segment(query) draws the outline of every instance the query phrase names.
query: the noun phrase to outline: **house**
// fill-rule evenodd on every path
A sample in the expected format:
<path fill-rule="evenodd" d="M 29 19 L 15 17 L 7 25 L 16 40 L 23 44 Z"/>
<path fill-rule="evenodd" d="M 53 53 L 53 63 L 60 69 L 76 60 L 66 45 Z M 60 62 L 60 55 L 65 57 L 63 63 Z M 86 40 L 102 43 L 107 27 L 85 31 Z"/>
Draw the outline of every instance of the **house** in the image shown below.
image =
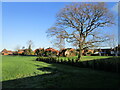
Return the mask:
<path fill-rule="evenodd" d="M 18 50 L 13 52 L 14 55 L 24 55 L 25 53 L 28 49 L 20 49 Z"/>
<path fill-rule="evenodd" d="M 1 52 L 2 55 L 12 55 L 14 53 L 12 51 L 5 49 L 4 48 Z"/>
<path fill-rule="evenodd" d="M 45 49 L 45 56 L 57 56 L 59 53 L 59 51 L 55 49 L 48 47 L 50 48 Z"/>
<path fill-rule="evenodd" d="M 90 55 L 95 56 L 108 56 L 109 55 L 110 57 L 112 50 L 113 49 L 109 48 L 107 49 L 86 49 L 82 50 L 82 55 L 87 56 L 92 56 Z M 79 49 L 77 49 L 78 54 L 79 53 Z"/>
<path fill-rule="evenodd" d="M 94 49 L 94 53 L 91 55 L 102 56 L 110 56 L 112 52 L 112 49 L 110 48 L 106 48 L 108 49 Z"/>
<path fill-rule="evenodd" d="M 75 49 L 71 48 L 67 48 L 60 50 L 59 55 L 60 56 L 67 57 L 76 56 L 76 52 L 77 53 Z"/>
<path fill-rule="evenodd" d="M 19 55 L 23 54 L 25 50 L 26 49 L 19 49 L 17 53 Z"/>

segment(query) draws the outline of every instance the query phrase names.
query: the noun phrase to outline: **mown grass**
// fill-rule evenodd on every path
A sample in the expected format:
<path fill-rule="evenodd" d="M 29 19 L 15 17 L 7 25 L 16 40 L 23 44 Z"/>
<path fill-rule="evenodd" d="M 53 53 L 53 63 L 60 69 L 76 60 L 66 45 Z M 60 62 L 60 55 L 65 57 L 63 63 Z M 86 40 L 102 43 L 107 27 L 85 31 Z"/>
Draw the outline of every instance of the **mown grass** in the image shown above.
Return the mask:
<path fill-rule="evenodd" d="M 117 73 L 113 73 L 101 71 L 98 71 L 85 68 L 80 68 L 66 65 L 54 64 L 49 64 L 44 62 L 36 61 L 34 60 L 38 57 L 22 56 L 3 56 L 2 59 L 2 80 L 3 88 L 116 88 L 120 87 L 119 84 L 119 80 L 120 78 L 118 74 Z"/>
<path fill-rule="evenodd" d="M 41 65 L 39 66 L 43 67 L 51 65 L 43 62 L 38 63 L 33 61 L 34 59 L 35 61 L 36 57 L 30 57 L 22 56 L 24 57 L 20 56 L 3 56 L 2 59 L 2 79 L 3 81 L 8 80 L 19 78 L 31 76 L 33 76 L 37 74 L 43 74 L 48 72 L 43 72 L 39 70 L 35 69 L 38 67 L 36 66 L 34 65 Z"/>

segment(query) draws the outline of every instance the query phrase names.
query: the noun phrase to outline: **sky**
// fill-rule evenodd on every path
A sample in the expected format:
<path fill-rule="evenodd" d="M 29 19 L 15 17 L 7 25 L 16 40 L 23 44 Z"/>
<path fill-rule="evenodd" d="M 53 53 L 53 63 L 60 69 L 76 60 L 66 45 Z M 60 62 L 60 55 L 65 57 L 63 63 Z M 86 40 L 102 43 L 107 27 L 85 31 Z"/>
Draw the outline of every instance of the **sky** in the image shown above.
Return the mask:
<path fill-rule="evenodd" d="M 56 19 L 56 15 L 59 11 L 60 9 L 64 7 L 64 6 L 69 4 L 69 2 L 3 2 L 2 5 L 2 48 L 0 49 L 4 49 L 5 48 L 9 50 L 15 50 L 15 48 L 19 46 L 21 49 L 24 45 L 25 48 L 27 48 L 27 44 L 28 40 L 32 40 L 34 45 L 32 49 L 40 48 L 44 48 L 53 47 L 51 43 L 50 38 L 47 37 L 47 35 L 46 31 L 54 24 Z M 117 12 L 118 12 L 116 8 L 117 8 L 117 3 L 113 2 L 109 3 L 106 4 L 108 4 L 108 8 L 117 16 Z M 118 29 L 116 24 L 114 26 L 107 28 L 103 28 L 107 30 L 106 31 L 105 33 L 115 33 L 117 37 L 118 32 L 117 29 Z M 71 45 L 70 44 L 66 44 L 66 47 L 71 47 Z"/>

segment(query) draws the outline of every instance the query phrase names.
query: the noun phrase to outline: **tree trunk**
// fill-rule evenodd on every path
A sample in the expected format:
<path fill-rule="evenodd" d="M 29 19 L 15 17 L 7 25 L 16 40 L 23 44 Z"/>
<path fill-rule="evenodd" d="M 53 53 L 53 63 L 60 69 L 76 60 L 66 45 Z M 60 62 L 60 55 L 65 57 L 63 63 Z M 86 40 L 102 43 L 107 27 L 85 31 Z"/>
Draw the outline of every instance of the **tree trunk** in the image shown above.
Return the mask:
<path fill-rule="evenodd" d="M 82 54 L 82 50 L 81 45 L 79 45 L 79 49 L 78 60 L 81 60 Z"/>

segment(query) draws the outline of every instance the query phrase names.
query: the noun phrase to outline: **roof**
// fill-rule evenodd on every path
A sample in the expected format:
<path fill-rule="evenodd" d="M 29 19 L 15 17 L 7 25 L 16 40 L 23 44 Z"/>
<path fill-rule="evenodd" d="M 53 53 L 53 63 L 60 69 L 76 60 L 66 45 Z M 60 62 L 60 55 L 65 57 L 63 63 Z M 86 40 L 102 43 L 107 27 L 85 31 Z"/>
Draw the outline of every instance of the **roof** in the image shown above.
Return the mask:
<path fill-rule="evenodd" d="M 35 49 L 34 52 L 36 52 L 36 50 L 44 50 L 44 48 L 37 48 L 39 49 Z"/>
<path fill-rule="evenodd" d="M 76 50 L 72 48 L 68 51 L 73 51 Z"/>
<path fill-rule="evenodd" d="M 18 51 L 19 54 L 21 54 L 25 51 Z"/>
<path fill-rule="evenodd" d="M 7 49 L 3 49 L 2 52 L 7 52 Z"/>
<path fill-rule="evenodd" d="M 6 51 L 9 52 L 13 52 L 11 51 Z"/>
<path fill-rule="evenodd" d="M 24 51 L 26 49 L 20 49 L 17 51 Z"/>
<path fill-rule="evenodd" d="M 12 53 L 12 51 L 10 50 L 4 49 L 3 48 L 2 53 Z"/>
<path fill-rule="evenodd" d="M 57 50 L 52 48 L 48 48 L 44 50 L 46 51 L 50 51 L 55 52 L 53 51 L 58 52 L 60 51 Z"/>

